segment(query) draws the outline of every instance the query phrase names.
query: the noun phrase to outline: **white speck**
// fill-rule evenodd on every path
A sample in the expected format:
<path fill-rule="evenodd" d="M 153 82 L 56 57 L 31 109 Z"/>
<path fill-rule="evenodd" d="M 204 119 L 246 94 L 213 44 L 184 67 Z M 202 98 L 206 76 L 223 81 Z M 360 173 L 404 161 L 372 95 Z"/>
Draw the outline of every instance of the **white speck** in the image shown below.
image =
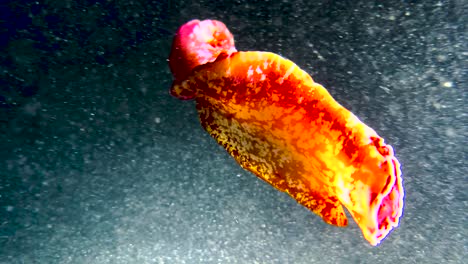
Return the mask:
<path fill-rule="evenodd" d="M 453 87 L 453 83 L 449 81 L 445 82 L 442 84 L 442 85 L 447 88 L 449 88 Z"/>
<path fill-rule="evenodd" d="M 446 136 L 448 137 L 452 137 L 456 136 L 456 133 L 454 129 L 450 127 L 446 129 Z"/>
<path fill-rule="evenodd" d="M 317 51 L 319 50 L 312 50 L 313 53 L 316 54 L 318 59 L 322 61 L 324 61 L 325 60 L 323 56 Z"/>
<path fill-rule="evenodd" d="M 379 88 L 380 88 L 387 93 L 390 93 L 390 89 L 386 87 L 382 86 L 379 86 Z"/>
<path fill-rule="evenodd" d="M 12 206 L 7 206 L 5 207 L 7 212 L 12 212 L 14 209 L 14 207 Z"/>
<path fill-rule="evenodd" d="M 155 117 L 154 119 L 155 123 L 159 124 L 161 121 L 160 117 Z"/>
<path fill-rule="evenodd" d="M 143 95 L 146 95 L 148 90 L 146 86 L 147 85 L 143 85 L 140 87 L 140 91 L 141 91 Z"/>
<path fill-rule="evenodd" d="M 440 62 L 443 62 L 447 60 L 447 56 L 443 55 L 439 55 L 435 58 Z"/>
<path fill-rule="evenodd" d="M 390 15 L 389 18 L 389 20 L 394 21 L 396 19 L 394 15 Z"/>

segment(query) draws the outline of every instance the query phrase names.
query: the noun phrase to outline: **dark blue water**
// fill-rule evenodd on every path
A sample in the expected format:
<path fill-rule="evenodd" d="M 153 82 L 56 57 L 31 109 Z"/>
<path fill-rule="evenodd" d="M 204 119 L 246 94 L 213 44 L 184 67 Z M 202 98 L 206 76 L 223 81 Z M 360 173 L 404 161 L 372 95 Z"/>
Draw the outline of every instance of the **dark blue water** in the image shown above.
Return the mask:
<path fill-rule="evenodd" d="M 217 1 L 48 1 L 44 3 L 29 1 L 9 1 L 0 8 L 0 263 L 461 263 L 468 255 L 468 172 L 466 143 L 468 134 L 467 87 L 467 3 L 463 1 L 362 1 L 235 1 L 228 5 Z M 370 247 L 355 223 L 344 229 L 327 225 L 317 216 L 240 167 L 200 126 L 193 102 L 181 102 L 167 94 L 172 78 L 167 65 L 172 35 L 180 25 L 193 18 L 222 20 L 235 36 L 237 50 L 257 50 L 272 51 L 294 61 L 328 89 L 333 96 L 386 139 L 395 149 L 402 166 L 406 196 L 406 208 L 400 225 L 379 247 Z"/>

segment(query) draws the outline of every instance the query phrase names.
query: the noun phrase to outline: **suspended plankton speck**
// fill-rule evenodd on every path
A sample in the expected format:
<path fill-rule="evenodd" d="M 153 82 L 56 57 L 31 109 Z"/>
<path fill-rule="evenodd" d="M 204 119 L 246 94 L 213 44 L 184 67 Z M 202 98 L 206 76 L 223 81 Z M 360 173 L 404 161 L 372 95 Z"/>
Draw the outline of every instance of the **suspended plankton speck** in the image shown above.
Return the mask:
<path fill-rule="evenodd" d="M 442 83 L 443 87 L 450 88 L 454 87 L 453 86 L 453 82 L 447 81 Z"/>

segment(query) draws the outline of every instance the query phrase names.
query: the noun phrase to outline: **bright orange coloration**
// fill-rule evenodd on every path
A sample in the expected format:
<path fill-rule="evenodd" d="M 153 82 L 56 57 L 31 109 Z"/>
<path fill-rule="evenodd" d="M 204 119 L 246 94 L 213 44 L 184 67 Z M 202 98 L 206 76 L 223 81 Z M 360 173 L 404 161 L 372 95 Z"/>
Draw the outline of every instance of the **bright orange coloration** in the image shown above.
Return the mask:
<path fill-rule="evenodd" d="M 347 226 L 347 220 L 342 205 L 347 208 L 361 229 L 366 239 L 373 245 L 377 245 L 398 223 L 402 212 L 404 195 L 399 161 L 394 157 L 392 147 L 385 144 L 383 139 L 351 113 L 336 102 L 322 86 L 314 82 L 309 75 L 292 62 L 272 53 L 262 52 L 236 52 L 229 55 L 225 54 L 218 57 L 214 62 L 205 64 L 194 69 L 186 80 L 175 82 L 172 91 L 175 96 L 190 94 L 195 96 L 201 124 L 211 136 L 229 152 L 243 168 L 247 169 L 279 190 L 287 193 L 303 205 L 322 217 L 328 223 L 339 226 Z"/>

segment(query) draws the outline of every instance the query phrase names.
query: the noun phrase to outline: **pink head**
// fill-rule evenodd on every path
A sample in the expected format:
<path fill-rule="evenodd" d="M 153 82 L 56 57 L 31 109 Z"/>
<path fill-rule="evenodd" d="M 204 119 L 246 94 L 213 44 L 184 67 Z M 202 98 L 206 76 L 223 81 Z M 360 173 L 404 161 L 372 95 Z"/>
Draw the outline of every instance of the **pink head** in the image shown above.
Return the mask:
<path fill-rule="evenodd" d="M 234 40 L 232 35 L 227 28 L 222 22 L 214 20 L 191 20 L 179 28 L 173 41 L 171 52 L 169 58 L 169 65 L 176 81 L 184 81 L 195 67 L 206 63 L 215 61 L 220 54 L 225 53 L 229 55 L 236 51 L 234 44 Z"/>

